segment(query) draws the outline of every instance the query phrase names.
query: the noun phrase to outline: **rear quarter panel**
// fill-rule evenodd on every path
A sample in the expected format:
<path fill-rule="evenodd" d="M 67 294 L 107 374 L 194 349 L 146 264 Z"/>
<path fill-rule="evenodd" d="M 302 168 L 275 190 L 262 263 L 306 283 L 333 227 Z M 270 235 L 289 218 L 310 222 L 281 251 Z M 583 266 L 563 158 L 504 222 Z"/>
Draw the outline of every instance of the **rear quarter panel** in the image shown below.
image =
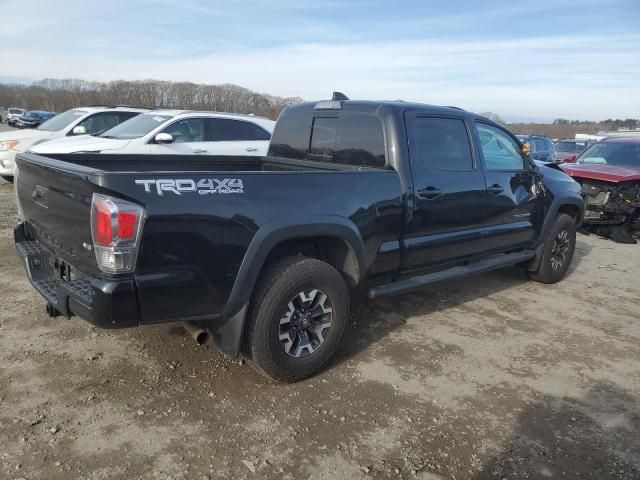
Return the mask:
<path fill-rule="evenodd" d="M 242 264 L 255 275 L 262 265 L 259 261 L 245 257 L 255 239 L 252 251 L 260 251 L 263 242 L 272 232 L 266 230 L 285 230 L 290 226 L 294 236 L 306 236 L 304 225 L 332 222 L 350 227 L 361 240 L 362 268 L 366 271 L 375 270 L 381 244 L 397 241 L 401 231 L 402 213 L 402 199 L 399 175 L 393 170 L 373 171 L 249 172 L 187 173 L 110 174 L 93 179 L 102 191 L 144 205 L 146 213 L 136 275 L 142 323 L 150 323 L 184 319 L 208 318 L 221 313 L 227 304 Z M 204 194 L 199 191 L 178 192 L 164 191 L 159 194 L 156 185 L 149 182 L 159 180 L 233 180 L 235 185 L 242 183 L 241 192 Z M 318 233 L 309 229 L 309 236 Z"/>

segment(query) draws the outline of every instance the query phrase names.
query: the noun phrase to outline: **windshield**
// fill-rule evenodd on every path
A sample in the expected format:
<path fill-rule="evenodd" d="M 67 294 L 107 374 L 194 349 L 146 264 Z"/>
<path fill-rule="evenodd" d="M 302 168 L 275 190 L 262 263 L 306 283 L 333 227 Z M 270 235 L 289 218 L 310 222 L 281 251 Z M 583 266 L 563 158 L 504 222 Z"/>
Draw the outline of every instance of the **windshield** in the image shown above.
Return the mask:
<path fill-rule="evenodd" d="M 40 117 L 40 113 L 34 112 L 27 112 L 25 116 L 31 118 L 38 118 Z"/>
<path fill-rule="evenodd" d="M 15 114 L 22 114 L 23 112 L 24 111 L 20 109 L 10 108 L 8 111 L 8 113 Z"/>
<path fill-rule="evenodd" d="M 577 163 L 584 164 L 605 164 L 618 166 L 635 167 L 640 167 L 640 143 L 615 143 L 598 143 L 593 145 L 588 149 L 578 158 Z"/>
<path fill-rule="evenodd" d="M 575 142 L 562 141 L 555 144 L 556 151 L 561 152 L 574 153 L 578 153 L 582 151 L 586 147 Z"/>
<path fill-rule="evenodd" d="M 99 136 L 104 138 L 123 139 L 130 139 L 139 138 L 147 134 L 173 117 L 166 115 L 157 115 L 143 114 L 126 121 L 108 130 Z"/>
<path fill-rule="evenodd" d="M 70 110 L 53 117 L 40 125 L 37 129 L 43 131 L 59 131 L 65 128 L 72 123 L 87 113 L 86 111 L 76 110 Z"/>

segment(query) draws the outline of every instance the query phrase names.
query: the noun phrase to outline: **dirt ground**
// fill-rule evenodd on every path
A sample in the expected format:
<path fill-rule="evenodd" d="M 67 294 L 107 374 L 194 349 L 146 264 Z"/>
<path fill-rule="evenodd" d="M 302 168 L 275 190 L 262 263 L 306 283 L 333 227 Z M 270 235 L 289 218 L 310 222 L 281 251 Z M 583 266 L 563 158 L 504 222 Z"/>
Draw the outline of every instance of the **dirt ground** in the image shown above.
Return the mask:
<path fill-rule="evenodd" d="M 0 295 L 4 304 L 0 316 L 0 479 L 215 479 L 220 478 L 347 479 L 533 479 L 556 478 L 639 479 L 640 470 L 640 245 L 621 245 L 592 236 L 580 235 L 571 274 L 560 284 L 549 286 L 529 282 L 523 272 L 513 268 L 374 303 L 359 299 L 354 306 L 352 322 L 334 363 L 315 378 L 293 385 L 274 384 L 257 375 L 247 363 L 228 359 L 209 346 L 198 347 L 175 325 L 115 331 L 99 331 L 80 319 L 47 319 L 43 301 L 29 285 L 13 249 L 12 233 L 15 211 L 11 184 L 0 184 Z"/>

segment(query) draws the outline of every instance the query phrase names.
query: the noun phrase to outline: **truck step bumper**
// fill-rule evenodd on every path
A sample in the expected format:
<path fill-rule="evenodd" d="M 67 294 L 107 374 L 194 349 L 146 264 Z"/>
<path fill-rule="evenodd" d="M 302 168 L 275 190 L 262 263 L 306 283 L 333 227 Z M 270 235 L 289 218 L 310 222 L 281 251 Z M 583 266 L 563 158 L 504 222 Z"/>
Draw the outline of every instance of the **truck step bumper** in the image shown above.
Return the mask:
<path fill-rule="evenodd" d="M 37 241 L 24 238 L 22 225 L 18 225 L 14 232 L 17 254 L 23 260 L 29 281 L 51 307 L 67 318 L 76 315 L 101 328 L 120 328 L 140 325 L 134 282 L 130 279 L 113 280 L 87 276 L 70 280 L 61 277 L 59 269 L 53 268 L 56 260 L 54 253 Z"/>

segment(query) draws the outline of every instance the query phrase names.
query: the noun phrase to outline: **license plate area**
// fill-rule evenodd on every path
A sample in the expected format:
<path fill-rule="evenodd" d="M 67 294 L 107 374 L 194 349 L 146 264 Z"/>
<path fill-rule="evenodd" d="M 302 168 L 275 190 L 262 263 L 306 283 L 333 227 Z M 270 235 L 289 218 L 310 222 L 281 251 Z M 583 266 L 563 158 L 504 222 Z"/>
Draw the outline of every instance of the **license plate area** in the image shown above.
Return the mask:
<path fill-rule="evenodd" d="M 61 259 L 56 259 L 53 263 L 54 275 L 56 279 L 63 280 L 67 282 L 73 281 L 77 279 L 77 273 L 74 267 L 68 263 Z"/>

